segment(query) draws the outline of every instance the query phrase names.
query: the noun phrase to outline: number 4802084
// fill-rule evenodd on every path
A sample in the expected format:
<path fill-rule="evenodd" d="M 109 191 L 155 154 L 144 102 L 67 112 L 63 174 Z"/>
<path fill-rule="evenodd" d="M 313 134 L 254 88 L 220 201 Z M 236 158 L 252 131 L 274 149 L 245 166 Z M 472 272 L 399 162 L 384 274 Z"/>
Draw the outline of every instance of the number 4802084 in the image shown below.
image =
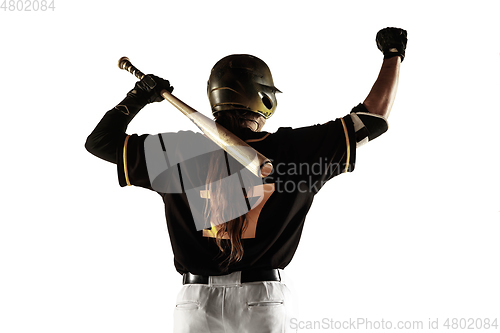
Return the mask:
<path fill-rule="evenodd" d="M 55 7 L 54 0 L 46 1 L 48 0 L 4 0 L 0 6 L 0 9 L 3 9 L 5 11 L 46 11 L 50 10 L 54 11 Z"/>

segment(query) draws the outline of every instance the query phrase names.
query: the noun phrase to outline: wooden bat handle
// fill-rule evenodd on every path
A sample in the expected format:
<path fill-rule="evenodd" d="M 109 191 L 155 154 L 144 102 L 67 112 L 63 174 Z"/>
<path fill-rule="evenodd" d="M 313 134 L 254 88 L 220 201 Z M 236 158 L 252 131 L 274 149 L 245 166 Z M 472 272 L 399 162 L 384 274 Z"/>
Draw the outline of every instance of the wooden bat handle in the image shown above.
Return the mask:
<path fill-rule="evenodd" d="M 263 178 L 267 176 L 272 172 L 273 168 L 271 161 L 257 151 L 231 132 L 213 120 L 205 116 L 189 106 L 166 90 L 161 90 L 161 96 L 168 101 L 179 110 L 195 124 L 206 136 L 223 149 L 255 175 Z M 119 58 L 118 67 L 127 71 L 136 76 L 137 78 L 142 79 L 145 75 L 133 65 L 127 57 Z"/>
<path fill-rule="evenodd" d="M 143 73 L 134 66 L 133 66 L 128 57 L 121 57 L 118 62 L 118 66 L 119 68 L 127 71 L 134 75 L 140 80 L 146 75 Z"/>

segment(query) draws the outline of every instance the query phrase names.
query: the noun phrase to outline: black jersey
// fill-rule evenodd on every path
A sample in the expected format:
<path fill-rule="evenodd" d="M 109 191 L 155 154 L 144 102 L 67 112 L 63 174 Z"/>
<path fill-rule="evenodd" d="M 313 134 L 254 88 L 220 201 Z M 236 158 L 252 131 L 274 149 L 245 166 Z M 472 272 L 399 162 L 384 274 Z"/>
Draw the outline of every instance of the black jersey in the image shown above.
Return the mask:
<path fill-rule="evenodd" d="M 214 239 L 214 229 L 206 219 L 204 212 L 211 199 L 206 193 L 206 181 L 210 157 L 218 148 L 202 134 L 188 131 L 155 135 L 133 135 L 125 137 L 117 155 L 119 182 L 121 186 L 134 185 L 150 189 L 160 194 L 163 200 L 169 234 L 173 250 L 175 267 L 179 273 L 189 272 L 204 275 L 219 275 L 251 268 L 284 268 L 289 264 L 298 246 L 305 219 L 315 196 L 327 180 L 342 173 L 353 171 L 356 157 L 356 142 L 353 123 L 350 115 L 324 124 L 294 129 L 290 128 L 281 128 L 275 133 L 244 131 L 241 138 L 254 148 L 272 161 L 274 169 L 270 175 L 263 179 L 255 179 L 247 196 L 248 211 L 246 217 L 247 226 L 242 235 L 244 254 L 241 261 L 231 264 L 228 271 L 222 271 L 220 251 Z M 243 169 L 233 168 L 237 174 Z M 228 177 L 235 176 L 228 173 Z"/>

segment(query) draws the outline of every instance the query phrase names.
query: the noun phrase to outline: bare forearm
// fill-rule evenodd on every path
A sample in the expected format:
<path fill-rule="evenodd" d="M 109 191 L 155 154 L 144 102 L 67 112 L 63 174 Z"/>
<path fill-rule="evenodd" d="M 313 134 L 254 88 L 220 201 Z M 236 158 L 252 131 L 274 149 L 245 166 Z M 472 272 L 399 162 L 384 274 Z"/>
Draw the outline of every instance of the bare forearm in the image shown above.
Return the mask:
<path fill-rule="evenodd" d="M 380 115 L 387 119 L 389 115 L 396 95 L 399 79 L 399 75 L 401 60 L 402 59 L 398 56 L 397 56 L 384 60 L 378 77 L 373 86 L 370 92 L 363 103 L 370 113 Z"/>

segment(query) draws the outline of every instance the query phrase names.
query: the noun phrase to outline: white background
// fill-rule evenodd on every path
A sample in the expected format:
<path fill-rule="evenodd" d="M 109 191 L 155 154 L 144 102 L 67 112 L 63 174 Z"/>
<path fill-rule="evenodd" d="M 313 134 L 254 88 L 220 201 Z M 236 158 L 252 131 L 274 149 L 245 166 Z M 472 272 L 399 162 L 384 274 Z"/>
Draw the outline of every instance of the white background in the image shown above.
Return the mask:
<path fill-rule="evenodd" d="M 374 40 L 378 30 L 391 25 L 408 30 L 407 56 L 402 65 L 399 90 L 390 118 L 390 131 L 358 151 L 356 171 L 332 180 L 319 192 L 307 218 L 300 246 L 286 272 L 292 280 L 302 322 L 331 318 L 339 321 L 360 318 L 375 321 L 421 320 L 455 318 L 492 318 L 500 316 L 499 258 L 500 213 L 498 140 L 499 108 L 500 27 L 496 1 L 355 1 L 55 1 L 55 10 L 35 12 L 0 10 L 1 51 L 0 56 L 2 206 L 0 232 L 0 332 L 170 332 L 174 303 L 182 278 L 175 270 L 160 196 L 144 189 L 118 187 L 115 166 L 89 155 L 83 143 L 105 112 L 121 101 L 136 79 L 116 66 L 120 56 L 128 56 L 140 70 L 167 78 L 175 87 L 175 95 L 205 114 L 210 114 L 205 85 L 211 68 L 224 55 L 247 52 L 267 61 L 280 91 L 278 109 L 263 129 L 272 132 L 283 126 L 302 127 L 343 116 L 366 97 L 383 62 Z M 129 126 L 128 133 L 154 133 L 196 128 L 166 101 L 146 107 Z"/>

